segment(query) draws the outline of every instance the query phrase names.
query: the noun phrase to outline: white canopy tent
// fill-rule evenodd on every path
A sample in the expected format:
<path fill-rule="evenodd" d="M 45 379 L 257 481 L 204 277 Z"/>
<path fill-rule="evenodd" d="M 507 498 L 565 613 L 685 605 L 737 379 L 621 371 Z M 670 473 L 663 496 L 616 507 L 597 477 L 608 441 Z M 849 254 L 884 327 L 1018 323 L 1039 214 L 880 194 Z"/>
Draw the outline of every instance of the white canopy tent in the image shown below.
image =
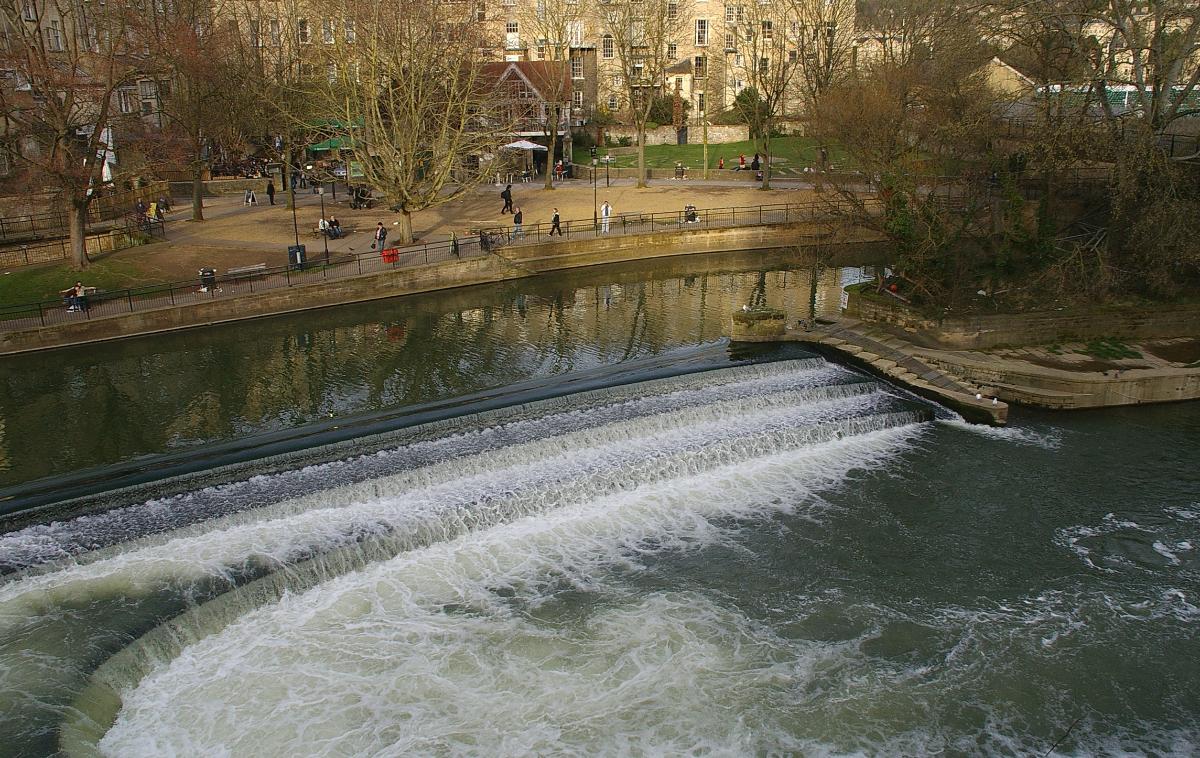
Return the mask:
<path fill-rule="evenodd" d="M 501 149 L 522 150 L 548 151 L 548 147 L 522 139 L 503 145 Z"/>
<path fill-rule="evenodd" d="M 522 175 L 525 181 L 529 181 L 534 172 L 535 163 L 533 159 L 533 155 L 535 151 L 539 151 L 546 152 L 548 148 L 528 140 L 521 139 L 501 146 L 501 150 L 520 151 L 523 153 L 523 158 L 522 163 L 524 167 L 524 171 Z M 507 175 L 507 180 L 510 184 L 512 180 L 512 175 Z M 497 173 L 497 181 L 500 182 L 500 175 Z"/>

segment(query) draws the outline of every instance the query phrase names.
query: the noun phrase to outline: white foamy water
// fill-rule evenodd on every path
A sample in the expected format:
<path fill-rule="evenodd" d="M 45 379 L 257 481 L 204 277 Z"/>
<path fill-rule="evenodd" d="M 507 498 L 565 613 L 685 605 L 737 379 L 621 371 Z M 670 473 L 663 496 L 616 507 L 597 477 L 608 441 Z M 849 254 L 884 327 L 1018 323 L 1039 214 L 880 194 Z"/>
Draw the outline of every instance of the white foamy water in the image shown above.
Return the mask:
<path fill-rule="evenodd" d="M 743 755 L 803 746 L 775 698 L 822 661 L 842 654 L 814 643 L 804 656 L 737 612 L 706 597 L 676 590 L 640 595 L 626 591 L 621 576 L 653 553 L 694 549 L 729 539 L 739 522 L 799 508 L 820 511 L 812 495 L 841 482 L 854 469 L 880 466 L 910 445 L 919 426 L 869 432 L 640 484 L 413 550 L 248 614 L 231 626 L 200 641 L 126 694 L 120 718 L 101 744 L 106 755 L 286 755 L 495 754 L 512 755 L 683 754 Z M 595 609 L 565 618 L 539 617 L 539 610 L 565 591 L 596 597 Z"/>
<path fill-rule="evenodd" d="M 0 568 L 22 569 L 56 561 L 95 560 L 85 553 L 117 543 L 128 543 L 142 535 L 175 530 L 181 525 L 257 509 L 301 493 L 320 491 L 390 475 L 396 471 L 439 463 L 537 439 L 545 439 L 611 422 L 736 399 L 766 398 L 778 393 L 825 388 L 825 393 L 853 389 L 835 384 L 853 376 L 847 371 L 818 359 L 802 359 L 771 364 L 718 370 L 642 383 L 493 411 L 397 433 L 403 443 L 391 445 L 376 453 L 262 475 L 60 522 L 35 525 L 0 536 Z"/>
<path fill-rule="evenodd" d="M 1048 450 L 1056 450 L 1062 445 L 1062 432 L 1056 429 L 1043 432 L 1038 432 L 1027 428 L 1016 426 L 997 427 L 970 423 L 960 418 L 939 419 L 939 423 L 967 432 L 1000 441 L 1036 446 Z"/>
<path fill-rule="evenodd" d="M 212 521 L 127 544 L 94 560 L 28 576 L 0 585 L 0 614 L 24 615 L 30 604 L 39 607 L 48 601 L 69 601 L 72 597 L 140 594 L 174 583 L 210 577 L 229 578 L 232 572 L 251 566 L 282 566 L 316 552 L 387 534 L 415 545 L 452 536 L 460 531 L 624 489 L 635 484 L 659 480 L 808 443 L 829 434 L 842 434 L 813 425 L 853 419 L 881 403 L 884 396 L 850 387 L 838 394 L 777 393 L 767 397 L 728 400 L 628 419 L 495 450 L 313 494 L 273 506 Z"/>

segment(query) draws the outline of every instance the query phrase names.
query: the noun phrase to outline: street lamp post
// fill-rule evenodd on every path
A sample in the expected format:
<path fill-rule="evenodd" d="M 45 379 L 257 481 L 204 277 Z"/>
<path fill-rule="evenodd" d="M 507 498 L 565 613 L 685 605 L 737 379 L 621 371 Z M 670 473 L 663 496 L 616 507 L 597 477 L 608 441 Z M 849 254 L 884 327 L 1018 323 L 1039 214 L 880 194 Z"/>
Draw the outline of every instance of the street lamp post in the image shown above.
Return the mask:
<path fill-rule="evenodd" d="M 329 264 L 330 255 L 328 246 L 329 230 L 328 223 L 326 220 L 326 227 L 323 231 L 324 254 L 325 266 Z M 325 221 L 324 205 L 323 201 L 324 191 L 324 187 L 320 186 L 318 193 L 320 198 L 320 209 L 321 219 Z"/>
<path fill-rule="evenodd" d="M 296 203 L 293 198 L 292 207 L 293 223 L 295 239 L 295 244 L 297 248 L 300 246 L 298 231 L 298 225 L 296 207 Z"/>
<path fill-rule="evenodd" d="M 610 176 L 611 156 L 610 152 L 606 154 L 606 188 L 610 187 Z"/>
<path fill-rule="evenodd" d="M 593 197 L 593 206 L 594 210 L 593 221 L 594 228 L 597 227 L 597 215 L 598 214 L 597 197 L 598 159 L 593 157 L 592 161 Z"/>

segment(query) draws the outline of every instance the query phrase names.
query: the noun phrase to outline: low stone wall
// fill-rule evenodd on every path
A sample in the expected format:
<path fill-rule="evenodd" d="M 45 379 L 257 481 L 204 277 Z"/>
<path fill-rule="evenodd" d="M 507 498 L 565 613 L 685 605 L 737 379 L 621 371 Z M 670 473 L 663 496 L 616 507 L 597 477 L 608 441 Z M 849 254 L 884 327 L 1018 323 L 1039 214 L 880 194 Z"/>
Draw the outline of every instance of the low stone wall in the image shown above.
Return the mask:
<path fill-rule="evenodd" d="M 1111 307 L 1029 312 L 1020 314 L 993 314 L 959 318 L 932 319 L 898 301 L 890 302 L 864 298 L 857 293 L 850 293 L 846 315 L 863 320 L 891 324 L 933 341 L 944 348 L 966 350 L 1013 346 L 1047 344 L 1074 339 L 1083 340 L 1105 337 L 1124 339 L 1150 339 L 1200 335 L 1200 306 L 1191 305 L 1142 308 Z"/>
<path fill-rule="evenodd" d="M 248 189 L 252 189 L 261 196 L 260 201 L 266 201 L 265 193 L 268 177 L 249 179 L 216 179 L 203 182 L 203 192 L 205 197 L 236 195 L 241 195 Z M 174 181 L 169 183 L 172 197 L 177 198 L 191 198 L 193 185 L 191 181 Z M 276 177 L 276 188 L 283 194 L 282 183 Z"/>
<path fill-rule="evenodd" d="M 349 303 L 518 279 L 546 272 L 604 264 L 714 252 L 772 249 L 808 244 L 828 244 L 828 222 L 805 223 L 666 232 L 584 240 L 575 239 L 502 249 L 499 254 L 397 269 L 350 278 L 325 280 L 311 284 L 211 300 L 185 306 L 163 308 L 0 334 L 0 355 L 188 328 Z M 871 242 L 852 233 L 845 235 L 857 249 Z"/>
<path fill-rule="evenodd" d="M 711 125 L 707 128 L 709 145 L 745 141 L 750 139 L 747 125 Z M 662 126 L 646 132 L 646 145 L 672 145 L 678 142 L 678 131 L 672 126 Z M 630 138 L 636 144 L 637 135 L 634 129 L 622 126 L 614 126 L 605 128 L 606 135 L 614 144 L 622 137 Z M 687 144 L 701 144 L 703 140 L 703 130 L 700 125 L 688 125 Z"/>
<path fill-rule="evenodd" d="M 1040 367 L 1031 367 L 1025 370 L 1011 364 L 974 361 L 955 355 L 951 357 L 922 353 L 920 357 L 928 363 L 963 379 L 993 388 L 997 396 L 1006 401 L 1050 409 L 1077 409 L 1192 400 L 1200 397 L 1200 369 L 1126 369 L 1102 373 L 1069 371 Z"/>

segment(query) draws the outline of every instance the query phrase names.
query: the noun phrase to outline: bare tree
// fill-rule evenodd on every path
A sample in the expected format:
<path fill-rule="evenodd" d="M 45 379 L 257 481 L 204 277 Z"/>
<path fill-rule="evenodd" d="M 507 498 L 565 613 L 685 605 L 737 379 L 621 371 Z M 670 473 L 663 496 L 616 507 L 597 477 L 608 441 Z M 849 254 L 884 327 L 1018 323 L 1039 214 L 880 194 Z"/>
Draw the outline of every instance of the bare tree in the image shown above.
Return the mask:
<path fill-rule="evenodd" d="M 788 36 L 798 57 L 799 73 L 798 82 L 808 104 L 815 101 L 824 91 L 850 73 L 855 64 L 856 0 L 786 0 L 788 7 Z"/>
<path fill-rule="evenodd" d="M 328 123 L 326 103 L 320 102 L 321 96 L 329 87 L 331 58 L 345 53 L 345 48 L 356 45 L 358 31 L 352 10 L 336 5 L 316 6 L 304 0 L 252 0 L 235 6 L 242 43 L 238 47 L 239 59 L 234 63 L 243 76 L 240 85 L 249 96 L 244 102 L 243 120 L 257 127 L 259 136 L 269 137 L 284 166 L 289 206 L 295 207 L 296 197 L 291 175 L 299 171 L 305 145 L 312 140 L 341 134 L 343 123 Z M 343 20 L 343 28 L 336 30 L 334 50 L 327 49 L 319 35 L 326 31 L 317 27 L 317 20 L 340 16 Z"/>
<path fill-rule="evenodd" d="M 762 147 L 764 158 L 762 164 L 762 190 L 770 189 L 771 163 L 771 141 L 778 122 L 794 93 L 793 84 L 800 69 L 799 47 L 804 36 L 792 13 L 792 7 L 784 0 L 767 0 L 767 2 L 753 2 L 738 8 L 743 20 L 738 29 L 737 52 L 735 63 L 745 81 L 754 91 L 749 98 L 743 98 L 743 111 L 755 139 Z"/>
<path fill-rule="evenodd" d="M 708 44 L 707 37 L 714 32 L 706 26 L 693 30 L 685 26 L 684 20 L 690 18 L 690 3 L 686 0 L 612 0 L 596 5 L 597 20 L 604 34 L 611 35 L 622 84 L 628 104 L 628 113 L 637 136 L 638 148 L 638 188 L 646 187 L 645 145 L 647 124 L 657 95 L 662 93 L 667 77 L 667 69 L 675 62 L 668 56 L 669 46 L 678 44 L 688 34 L 705 35 L 704 44 Z"/>
<path fill-rule="evenodd" d="M 879 42 L 872 56 L 861 62 L 855 75 L 829 86 L 818 98 L 810 123 L 810 134 L 841 147 L 860 174 L 835 174 L 828 182 L 845 207 L 854 207 L 855 220 L 886 235 L 894 244 L 894 268 L 903 271 L 916 295 L 934 303 L 948 304 L 971 286 L 974 269 L 967 252 L 986 255 L 992 231 L 982 220 L 991 198 L 979 168 L 988 161 L 995 97 L 987 86 L 980 64 L 987 58 L 985 45 L 968 19 L 944 15 L 936 3 L 926 7 L 909 3 L 879 15 L 872 33 Z"/>
<path fill-rule="evenodd" d="M 243 44 L 236 20 L 230 22 L 226 5 L 205 0 L 173 0 L 171 14 L 138 14 L 133 20 L 134 32 L 147 50 L 153 67 L 158 103 L 157 122 L 142 142 L 145 150 L 171 166 L 183 161 L 189 168 L 192 178 L 192 220 L 203 221 L 203 177 L 211 162 L 214 145 L 237 140 L 245 132 L 262 126 L 249 121 L 258 109 L 254 98 L 243 86 L 230 86 L 230 82 L 247 80 Z"/>
<path fill-rule="evenodd" d="M 546 103 L 546 129 L 549 139 L 547 168 L 544 189 L 553 189 L 553 175 L 550 168 L 555 152 L 560 124 L 563 119 L 562 105 L 570 100 L 572 78 L 568 75 L 572 48 L 581 45 L 584 19 L 583 4 L 576 0 L 538 0 L 525 6 L 521 21 L 521 27 L 531 33 L 536 47 L 544 53 L 542 60 L 552 64 L 548 75 L 540 78 L 539 84 L 543 88 L 542 95 Z M 569 112 L 570 106 L 566 105 L 568 130 L 570 125 Z"/>
<path fill-rule="evenodd" d="M 1083 257 L 1070 245 L 1059 245 L 1051 271 L 1069 266 L 1071 289 L 1102 297 L 1113 289 L 1140 290 L 1142 294 L 1173 296 L 1200 277 L 1200 255 L 1191 241 L 1200 233 L 1200 195 L 1187 162 L 1200 157 L 1195 141 L 1182 150 L 1172 149 L 1174 138 L 1200 111 L 1200 8 L 1194 3 L 1175 0 L 1145 4 L 1122 0 L 1016 1 L 1000 0 L 992 5 L 999 37 L 1007 48 L 1005 55 L 1031 76 L 1034 92 L 1012 111 L 1021 124 L 1020 147 L 1042 183 L 1039 226 L 1063 225 L 1061 207 L 1077 202 L 1082 191 L 1098 196 L 1089 203 L 1091 224 L 1104 226 L 1103 244 L 1091 244 Z M 1059 177 L 1082 166 L 1110 177 L 1106 183 L 1064 184 Z"/>
<path fill-rule="evenodd" d="M 120 116 L 116 93 L 122 85 L 135 81 L 142 62 L 140 52 L 129 45 L 129 19 L 136 9 L 120 0 L 98 5 L 74 3 L 69 0 L 8 0 L 0 5 L 0 16 L 7 32 L 0 67 L 11 73 L 0 88 L 0 108 L 7 128 L 4 138 L 26 186 L 44 187 L 56 193 L 68 219 L 72 263 L 78 270 L 88 266 L 85 238 L 89 206 L 101 184 L 104 164 L 111 147 L 112 127 Z M 155 13 L 166 11 L 160 4 L 153 4 L 141 11 Z"/>
<path fill-rule="evenodd" d="M 489 178 L 492 158 L 511 126 L 503 117 L 503 110 L 477 51 L 488 46 L 481 30 L 463 7 L 432 0 L 410 2 L 364 3 L 350 6 L 345 14 L 363 31 L 356 45 L 330 48 L 327 85 L 317 96 L 317 102 L 330 118 L 347 125 L 351 150 L 365 181 L 400 213 L 399 243 L 413 242 L 412 213 L 457 199 Z"/>

